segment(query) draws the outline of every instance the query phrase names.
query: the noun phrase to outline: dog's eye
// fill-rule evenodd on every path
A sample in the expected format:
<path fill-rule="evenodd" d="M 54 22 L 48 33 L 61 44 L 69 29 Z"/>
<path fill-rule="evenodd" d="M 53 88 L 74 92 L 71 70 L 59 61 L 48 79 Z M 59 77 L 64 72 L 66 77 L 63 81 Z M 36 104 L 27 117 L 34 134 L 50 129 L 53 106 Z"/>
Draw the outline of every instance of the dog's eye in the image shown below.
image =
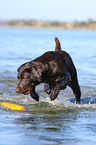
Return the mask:
<path fill-rule="evenodd" d="M 22 81 L 26 83 L 28 83 L 28 80 L 26 78 L 22 78 Z"/>
<path fill-rule="evenodd" d="M 26 83 L 28 83 L 28 80 L 25 80 Z"/>

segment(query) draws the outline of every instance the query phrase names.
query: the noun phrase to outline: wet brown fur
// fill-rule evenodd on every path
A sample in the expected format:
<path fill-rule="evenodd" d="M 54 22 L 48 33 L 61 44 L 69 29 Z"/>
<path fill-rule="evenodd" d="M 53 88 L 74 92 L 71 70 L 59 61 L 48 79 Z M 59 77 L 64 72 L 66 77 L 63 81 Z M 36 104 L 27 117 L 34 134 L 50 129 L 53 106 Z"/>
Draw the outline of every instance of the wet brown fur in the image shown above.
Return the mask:
<path fill-rule="evenodd" d="M 59 41 L 57 37 L 55 39 L 56 44 L 55 51 L 52 51 L 44 53 L 43 55 L 35 59 L 20 66 L 18 70 L 18 75 L 17 75 L 19 82 L 16 88 L 16 92 L 21 94 L 25 94 L 25 95 L 30 93 L 31 97 L 37 101 L 39 101 L 39 96 L 35 90 L 35 87 L 41 83 L 45 83 L 45 84 L 44 88 L 47 93 L 48 94 L 50 95 L 50 99 L 54 101 L 57 97 L 60 91 L 61 90 L 65 89 L 67 85 L 72 89 L 74 94 L 76 98 L 77 103 L 80 103 L 80 99 L 81 93 L 80 88 L 78 82 L 76 69 L 72 60 L 70 56 L 67 52 L 61 50 L 61 46 Z"/>

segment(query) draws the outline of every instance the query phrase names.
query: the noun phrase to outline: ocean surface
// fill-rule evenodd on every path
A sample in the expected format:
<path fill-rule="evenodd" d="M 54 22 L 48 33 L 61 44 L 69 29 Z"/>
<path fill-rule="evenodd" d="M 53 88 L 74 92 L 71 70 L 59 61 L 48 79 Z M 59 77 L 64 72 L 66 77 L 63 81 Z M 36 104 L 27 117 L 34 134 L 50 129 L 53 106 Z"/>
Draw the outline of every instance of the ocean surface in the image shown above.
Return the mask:
<path fill-rule="evenodd" d="M 54 30 L 38 29 L 4 28 L 0 28 L 0 102 L 8 102 L 16 104 L 25 106 L 25 111 L 13 111 L 0 105 L 0 145 L 7 145 L 5 144 L 14 145 L 72 145 L 96 145 L 96 31 L 84 31 Z M 47 51 L 54 51 L 55 47 L 55 43 L 54 38 L 58 37 L 61 43 L 62 49 L 70 54 L 77 69 L 79 83 L 82 91 L 81 104 L 79 105 L 75 103 L 75 98 L 72 91 L 68 86 L 66 90 L 60 91 L 58 98 L 54 101 L 50 101 L 50 97 L 43 91 L 44 84 L 40 84 L 36 89 L 40 97 L 40 102 L 38 103 L 31 98 L 30 95 L 17 94 L 15 91 L 16 86 L 18 82 L 17 77 L 17 69 L 20 65 L 24 63 L 32 60 L 41 55 Z"/>

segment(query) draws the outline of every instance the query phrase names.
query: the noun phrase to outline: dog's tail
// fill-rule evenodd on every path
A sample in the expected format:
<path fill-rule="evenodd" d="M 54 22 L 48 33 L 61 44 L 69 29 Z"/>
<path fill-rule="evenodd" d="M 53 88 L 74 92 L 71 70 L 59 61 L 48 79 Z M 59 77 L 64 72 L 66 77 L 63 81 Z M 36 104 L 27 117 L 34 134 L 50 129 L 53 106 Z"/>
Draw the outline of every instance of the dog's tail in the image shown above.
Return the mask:
<path fill-rule="evenodd" d="M 56 46 L 55 47 L 55 51 L 61 51 L 61 45 L 57 37 L 55 37 Z"/>

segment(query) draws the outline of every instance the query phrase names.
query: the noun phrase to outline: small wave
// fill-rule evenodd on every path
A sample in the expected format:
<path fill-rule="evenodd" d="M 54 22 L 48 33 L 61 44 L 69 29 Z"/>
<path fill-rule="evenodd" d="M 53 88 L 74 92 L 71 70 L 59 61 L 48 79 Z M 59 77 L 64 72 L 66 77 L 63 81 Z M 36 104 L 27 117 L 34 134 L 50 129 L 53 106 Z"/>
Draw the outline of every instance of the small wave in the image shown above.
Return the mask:
<path fill-rule="evenodd" d="M 90 97 L 82 98 L 81 100 L 81 104 L 76 104 L 75 98 L 66 98 L 68 97 L 59 98 L 55 99 L 57 100 L 51 101 L 50 98 L 47 97 L 46 100 L 43 101 L 46 102 L 52 105 L 52 106 L 59 107 L 61 109 L 65 109 L 63 108 L 70 109 L 96 109 L 96 98 L 94 97 Z"/>

